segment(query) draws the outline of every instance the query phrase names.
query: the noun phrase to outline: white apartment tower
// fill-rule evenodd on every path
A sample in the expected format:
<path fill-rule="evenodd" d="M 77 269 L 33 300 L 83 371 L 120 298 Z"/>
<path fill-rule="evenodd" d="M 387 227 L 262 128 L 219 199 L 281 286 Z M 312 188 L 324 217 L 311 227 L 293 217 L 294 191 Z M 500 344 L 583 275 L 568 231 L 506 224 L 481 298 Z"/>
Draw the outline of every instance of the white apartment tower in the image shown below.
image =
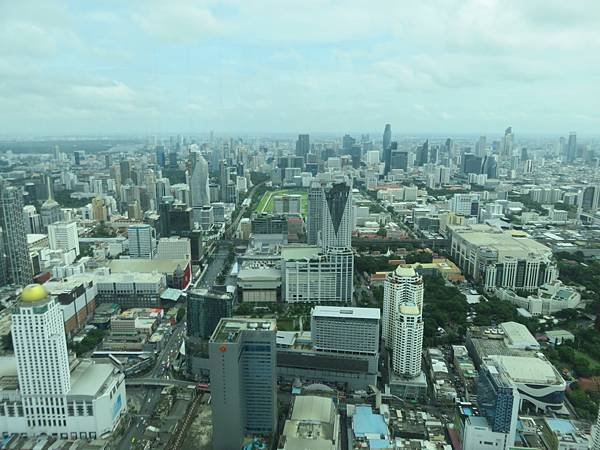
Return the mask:
<path fill-rule="evenodd" d="M 48 236 L 50 249 L 67 251 L 74 250 L 76 255 L 80 255 L 80 251 L 78 238 L 77 225 L 75 221 L 61 221 L 48 225 Z"/>
<path fill-rule="evenodd" d="M 403 268 L 399 267 L 388 275 L 384 284 L 383 319 L 383 337 L 385 345 L 392 353 L 392 370 L 397 374 L 406 378 L 415 378 L 421 373 L 421 357 L 423 341 L 423 331 L 424 327 L 422 315 L 424 287 L 422 277 L 412 268 Z"/>

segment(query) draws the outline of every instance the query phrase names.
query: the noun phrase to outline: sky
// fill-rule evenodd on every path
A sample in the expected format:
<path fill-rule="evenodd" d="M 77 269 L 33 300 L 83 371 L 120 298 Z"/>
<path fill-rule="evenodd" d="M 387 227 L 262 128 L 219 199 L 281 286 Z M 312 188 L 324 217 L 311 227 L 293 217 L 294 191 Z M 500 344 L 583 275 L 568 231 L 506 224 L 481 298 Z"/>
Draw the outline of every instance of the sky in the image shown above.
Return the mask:
<path fill-rule="evenodd" d="M 153 134 L 177 132 L 257 133 L 264 132 L 383 132 L 384 123 L 391 123 L 394 134 L 427 133 L 501 133 L 510 124 L 518 134 L 600 134 L 600 2 L 596 0 L 366 0 L 224 0 L 220 1 L 184 0 L 0 0 L 0 136 L 111 134 Z"/>

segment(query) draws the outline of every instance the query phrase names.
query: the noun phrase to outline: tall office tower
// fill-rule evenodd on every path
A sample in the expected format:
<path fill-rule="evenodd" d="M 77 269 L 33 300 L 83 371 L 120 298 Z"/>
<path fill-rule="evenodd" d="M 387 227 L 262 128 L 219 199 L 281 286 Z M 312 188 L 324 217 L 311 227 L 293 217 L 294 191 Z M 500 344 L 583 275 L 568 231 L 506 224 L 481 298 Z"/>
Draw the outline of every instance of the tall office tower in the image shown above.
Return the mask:
<path fill-rule="evenodd" d="M 230 173 L 228 164 L 226 160 L 221 160 L 219 163 L 220 180 L 219 180 L 221 192 L 220 191 L 221 196 L 220 200 L 224 202 L 228 202 L 227 196 L 227 192 L 228 186 L 230 182 Z"/>
<path fill-rule="evenodd" d="M 125 160 L 121 160 L 119 164 L 120 170 L 120 174 L 122 183 L 126 184 L 128 179 L 129 180 L 130 180 L 132 176 L 131 171 L 131 161 L 130 161 L 126 159 Z"/>
<path fill-rule="evenodd" d="M 49 175 L 47 181 L 48 199 L 42 204 L 41 209 L 41 217 L 43 229 L 47 230 L 48 225 L 58 221 L 62 220 L 62 213 L 59 204 L 54 200 L 53 196 L 52 181 Z"/>
<path fill-rule="evenodd" d="M 193 151 L 191 154 L 191 163 L 189 179 L 190 194 L 192 207 L 201 207 L 210 204 L 209 181 L 209 173 L 208 164 L 204 157 L 198 151 Z"/>
<path fill-rule="evenodd" d="M 218 325 L 220 320 L 232 316 L 233 308 L 233 299 L 231 294 L 211 292 L 207 289 L 193 289 L 188 292 L 187 311 L 187 336 L 195 338 L 209 339 Z"/>
<path fill-rule="evenodd" d="M 31 205 L 26 205 L 23 209 L 25 228 L 25 232 L 29 234 L 38 234 L 42 232 L 42 227 L 41 216 L 37 212 L 35 206 Z"/>
<path fill-rule="evenodd" d="M 306 160 L 307 155 L 310 151 L 310 141 L 309 134 L 299 134 L 296 143 L 296 156 L 302 157 Z"/>
<path fill-rule="evenodd" d="M 438 164 L 439 156 L 439 146 L 437 145 L 433 145 L 430 150 L 429 155 L 429 163 L 434 164 Z"/>
<path fill-rule="evenodd" d="M 487 420 L 489 428 L 495 433 L 500 433 L 505 435 L 501 448 L 508 450 L 514 445 L 518 415 L 520 403 L 520 396 L 516 387 L 506 374 L 503 368 L 498 366 L 494 360 L 484 360 L 481 366 L 477 386 L 477 395 L 479 408 Z"/>
<path fill-rule="evenodd" d="M 389 273 L 384 283 L 383 318 L 383 337 L 386 348 L 390 349 L 392 353 L 392 370 L 397 374 L 405 378 L 415 378 L 421 373 L 421 358 L 423 339 L 423 325 L 422 314 L 424 287 L 422 277 L 417 274 L 413 268 L 403 268 L 399 267 L 394 271 Z"/>
<path fill-rule="evenodd" d="M 404 151 L 392 149 L 391 152 L 391 162 L 390 167 L 393 171 L 393 169 L 400 169 L 406 172 L 408 169 L 408 160 L 409 156 L 407 151 Z M 392 143 L 392 147 L 393 145 L 396 143 Z"/>
<path fill-rule="evenodd" d="M 85 155 L 85 153 L 80 151 L 74 151 L 73 153 L 74 163 L 76 166 L 80 166 L 81 164 L 82 159 L 84 159 Z"/>
<path fill-rule="evenodd" d="M 481 157 L 485 156 L 486 152 L 486 136 L 480 136 L 480 137 L 478 141 L 475 146 L 475 153 L 476 155 Z"/>
<path fill-rule="evenodd" d="M 322 229 L 323 217 L 323 206 L 324 192 L 323 185 L 318 181 L 312 181 L 309 188 L 308 197 L 307 226 L 307 243 L 310 245 L 319 245 L 320 239 L 320 234 Z"/>
<path fill-rule="evenodd" d="M 213 450 L 231 450 L 240 448 L 245 436 L 264 435 L 275 435 L 277 427 L 276 323 L 274 319 L 257 319 L 225 318 L 220 321 L 209 341 L 209 358 L 212 402 Z"/>
<path fill-rule="evenodd" d="M 155 248 L 156 244 L 155 237 L 155 231 L 149 224 L 136 224 L 128 226 L 129 255 L 133 258 L 153 259 L 155 255 Z"/>
<path fill-rule="evenodd" d="M 477 156 L 472 153 L 465 153 L 462 157 L 461 172 L 466 175 L 472 173 L 478 174 L 482 173 L 482 166 L 483 162 L 482 158 Z"/>
<path fill-rule="evenodd" d="M 160 146 L 156 147 L 156 165 L 160 168 L 164 168 L 166 163 L 166 155 L 164 146 Z"/>
<path fill-rule="evenodd" d="M 23 211 L 23 200 L 21 190 L 13 186 L 9 186 L 4 180 L 0 179 L 0 227 L 2 235 L 0 245 L 0 271 L 0 285 L 10 284 L 21 285 L 25 285 L 31 282 L 33 278 L 33 272 L 28 250 Z"/>
<path fill-rule="evenodd" d="M 417 147 L 416 154 L 415 165 L 420 167 L 428 163 L 429 161 L 429 149 L 428 140 L 426 140 L 423 144 Z"/>
<path fill-rule="evenodd" d="M 337 353 L 343 353 L 377 355 L 379 351 L 380 311 L 376 308 L 341 307 L 333 306 L 315 306 L 311 312 L 311 336 L 315 350 Z"/>
<path fill-rule="evenodd" d="M 488 179 L 497 179 L 497 155 L 486 155 L 482 164 L 483 170 L 482 168 L 482 173 L 487 174 Z"/>
<path fill-rule="evenodd" d="M 577 144 L 576 133 L 574 132 L 570 132 L 569 136 L 566 151 L 567 149 L 566 160 L 568 162 L 573 162 L 577 157 Z"/>
<path fill-rule="evenodd" d="M 323 203 L 321 244 L 325 252 L 331 249 L 351 249 L 351 239 L 353 223 L 352 216 L 352 187 L 350 183 L 344 182 L 340 183 L 335 183 L 325 189 L 324 194 Z"/>
<path fill-rule="evenodd" d="M 350 154 L 352 148 L 355 144 L 356 143 L 356 139 L 351 136 L 347 134 L 343 136 L 342 141 L 342 154 Z"/>
<path fill-rule="evenodd" d="M 75 221 L 63 221 L 61 222 L 57 222 L 48 226 L 48 236 L 50 249 L 68 251 L 73 250 L 78 257 L 80 253 L 79 243 L 78 239 L 77 224 Z"/>
<path fill-rule="evenodd" d="M 383 152 L 383 157 L 385 165 L 385 173 L 389 172 L 390 156 L 391 154 L 390 149 L 392 134 L 391 128 L 391 124 L 386 124 L 384 129 L 383 138 L 383 146 L 382 144 Z"/>
<path fill-rule="evenodd" d="M 514 137 L 512 127 L 509 126 L 505 131 L 505 133 L 502 139 L 501 155 L 505 158 L 509 158 L 512 154 L 514 142 Z"/>
<path fill-rule="evenodd" d="M 594 211 L 600 208 L 600 185 L 597 184 L 584 187 L 582 189 L 578 195 L 578 200 L 579 205 L 583 211 Z"/>
<path fill-rule="evenodd" d="M 451 138 L 447 138 L 444 145 L 445 150 L 446 154 L 451 161 L 454 155 L 454 143 L 452 139 Z"/>

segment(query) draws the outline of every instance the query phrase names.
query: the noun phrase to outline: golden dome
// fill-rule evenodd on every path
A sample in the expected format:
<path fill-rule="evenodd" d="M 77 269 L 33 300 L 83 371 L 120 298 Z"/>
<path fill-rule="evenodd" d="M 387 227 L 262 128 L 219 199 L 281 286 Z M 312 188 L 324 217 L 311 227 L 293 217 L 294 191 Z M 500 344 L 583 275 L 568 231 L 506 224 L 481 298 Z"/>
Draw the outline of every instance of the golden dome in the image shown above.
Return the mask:
<path fill-rule="evenodd" d="M 43 286 L 38 284 L 30 284 L 24 288 L 21 294 L 21 300 L 25 302 L 34 302 L 43 300 L 48 297 L 49 294 Z"/>

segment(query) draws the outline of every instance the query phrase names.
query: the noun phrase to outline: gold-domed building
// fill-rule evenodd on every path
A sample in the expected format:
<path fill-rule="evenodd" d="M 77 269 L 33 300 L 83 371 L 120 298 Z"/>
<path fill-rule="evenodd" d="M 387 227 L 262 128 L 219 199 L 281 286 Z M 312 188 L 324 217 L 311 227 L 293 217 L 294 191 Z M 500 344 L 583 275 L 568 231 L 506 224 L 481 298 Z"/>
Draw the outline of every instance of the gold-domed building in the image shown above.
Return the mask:
<path fill-rule="evenodd" d="M 38 284 L 30 284 L 23 289 L 20 296 L 20 300 L 24 302 L 36 302 L 44 300 L 48 298 L 49 294 L 43 286 Z"/>

